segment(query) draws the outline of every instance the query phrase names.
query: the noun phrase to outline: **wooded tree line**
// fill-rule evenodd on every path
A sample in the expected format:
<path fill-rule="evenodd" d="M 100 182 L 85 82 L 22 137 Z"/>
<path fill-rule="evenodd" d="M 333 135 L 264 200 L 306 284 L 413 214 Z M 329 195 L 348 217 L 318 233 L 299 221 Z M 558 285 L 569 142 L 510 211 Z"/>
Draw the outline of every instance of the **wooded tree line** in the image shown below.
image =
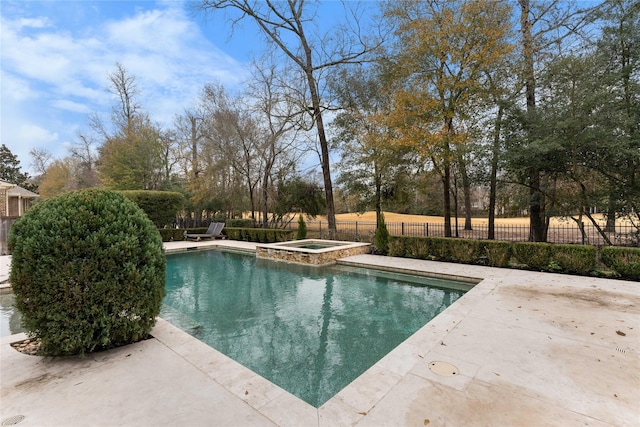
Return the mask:
<path fill-rule="evenodd" d="M 33 152 L 34 164 L 39 166 L 41 195 L 49 196 L 73 189 L 100 186 L 115 189 L 164 189 L 184 192 L 193 218 L 250 211 L 253 219 L 266 226 L 292 210 L 316 214 L 326 210 L 330 228 L 335 229 L 335 210 L 387 210 L 443 215 L 447 235 L 451 236 L 451 218 L 463 214 L 468 229 L 478 193 L 486 195 L 483 209 L 489 216 L 489 238 L 493 238 L 493 221 L 496 213 L 529 213 L 531 241 L 545 241 L 550 216 L 560 215 L 600 227 L 592 214 L 596 209 L 606 213 L 610 230 L 622 214 L 640 224 L 640 3 L 629 0 L 612 0 L 599 3 L 546 0 L 433 0 L 369 3 L 344 2 L 344 19 L 329 23 L 317 21 L 323 3 L 234 0 L 201 0 L 194 9 L 200 13 L 227 13 L 230 32 L 235 25 L 255 26 L 268 47 L 254 63 L 245 93 L 232 93 L 216 82 L 204 82 L 200 97 L 169 126 L 156 124 L 141 105 L 136 78 L 119 63 L 108 77 L 115 101 L 111 118 L 94 116 L 65 159 L 52 160 L 42 149 Z M 316 152 L 322 177 L 308 176 L 309 153 Z M 376 5 L 378 14 L 365 10 Z"/>

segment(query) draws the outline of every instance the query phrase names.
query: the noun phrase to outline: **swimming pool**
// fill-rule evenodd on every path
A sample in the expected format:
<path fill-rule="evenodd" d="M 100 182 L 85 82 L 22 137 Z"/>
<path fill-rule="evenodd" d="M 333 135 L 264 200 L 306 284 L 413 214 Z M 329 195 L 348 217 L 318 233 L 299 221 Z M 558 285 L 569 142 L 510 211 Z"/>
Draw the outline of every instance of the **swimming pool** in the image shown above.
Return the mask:
<path fill-rule="evenodd" d="M 248 255 L 210 250 L 168 255 L 167 263 L 167 294 L 163 302 L 162 317 L 315 407 L 321 405 L 448 306 L 463 295 L 469 284 L 421 277 L 402 276 L 385 272 L 337 266 L 320 268 L 265 260 Z"/>

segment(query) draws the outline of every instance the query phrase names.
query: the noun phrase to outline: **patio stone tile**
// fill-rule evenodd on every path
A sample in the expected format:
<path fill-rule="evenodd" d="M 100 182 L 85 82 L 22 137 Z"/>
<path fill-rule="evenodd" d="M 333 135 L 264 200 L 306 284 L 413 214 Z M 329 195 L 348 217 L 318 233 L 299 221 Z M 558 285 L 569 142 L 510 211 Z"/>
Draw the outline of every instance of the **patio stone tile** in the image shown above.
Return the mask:
<path fill-rule="evenodd" d="M 360 412 L 368 412 L 402 377 L 398 375 L 374 365 L 337 394 L 343 402 L 355 408 Z"/>
<path fill-rule="evenodd" d="M 333 427 L 337 425 L 346 426 L 355 426 L 367 413 L 358 410 L 344 401 L 341 396 L 336 396 L 324 404 L 318 409 L 319 423 L 319 427 Z"/>
<path fill-rule="evenodd" d="M 286 427 L 301 427 L 308 426 L 313 427 L 318 426 L 318 413 L 317 409 L 298 398 L 288 393 L 284 393 L 260 409 L 260 413 L 269 418 L 279 426 Z"/>

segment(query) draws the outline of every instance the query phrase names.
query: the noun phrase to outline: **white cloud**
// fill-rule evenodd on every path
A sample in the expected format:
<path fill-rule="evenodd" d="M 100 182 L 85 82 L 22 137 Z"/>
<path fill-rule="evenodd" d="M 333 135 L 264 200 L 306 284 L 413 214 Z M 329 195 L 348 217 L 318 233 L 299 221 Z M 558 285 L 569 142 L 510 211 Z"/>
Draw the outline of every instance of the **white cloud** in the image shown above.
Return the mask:
<path fill-rule="evenodd" d="M 35 144 L 44 146 L 50 143 L 58 141 L 58 133 L 53 133 L 35 124 L 31 124 L 23 123 L 19 127 L 15 137 L 20 140 L 31 141 Z"/>
<path fill-rule="evenodd" d="M 113 97 L 108 91 L 108 74 L 114 70 L 116 62 L 120 62 L 136 79 L 140 93 L 139 103 L 149 112 L 152 119 L 169 126 L 175 114 L 179 114 L 193 103 L 204 84 L 216 80 L 232 90 L 240 86 L 248 75 L 247 67 L 226 54 L 210 42 L 195 22 L 183 12 L 182 3 L 169 1 L 149 10 L 133 10 L 123 18 L 98 21 L 78 21 L 61 12 L 57 16 L 49 12 L 55 7 L 49 7 L 39 15 L 21 7 L 23 3 L 14 3 L 8 14 L 5 7 L 0 18 L 2 115 L 2 142 L 13 145 L 26 153 L 32 148 L 46 148 L 58 155 L 64 142 L 73 140 L 75 131 L 91 112 L 109 113 Z M 79 12 L 73 16 L 100 16 L 100 11 L 91 10 L 97 5 L 77 2 L 77 8 L 87 8 L 86 14 Z M 108 3 L 99 3 L 97 7 L 108 7 Z"/>
<path fill-rule="evenodd" d="M 61 100 L 56 100 L 52 102 L 52 106 L 59 109 L 64 110 L 70 111 L 78 113 L 90 114 L 91 111 L 86 104 L 64 99 L 59 99 Z"/>

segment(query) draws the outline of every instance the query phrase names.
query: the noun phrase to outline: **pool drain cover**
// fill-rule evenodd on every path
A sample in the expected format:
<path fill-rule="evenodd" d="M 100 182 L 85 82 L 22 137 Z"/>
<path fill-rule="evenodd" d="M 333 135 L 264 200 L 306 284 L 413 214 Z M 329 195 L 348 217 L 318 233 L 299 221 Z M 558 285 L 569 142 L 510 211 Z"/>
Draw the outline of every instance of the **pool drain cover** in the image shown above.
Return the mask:
<path fill-rule="evenodd" d="M 9 426 L 17 425 L 25 419 L 25 416 L 21 415 L 17 415 L 8 418 L 2 421 L 1 425 L 2 427 Z"/>
<path fill-rule="evenodd" d="M 445 376 L 455 376 L 460 374 L 458 368 L 451 364 L 446 362 L 436 361 L 432 361 L 434 362 L 429 363 L 429 369 L 433 372 L 438 375 Z"/>

